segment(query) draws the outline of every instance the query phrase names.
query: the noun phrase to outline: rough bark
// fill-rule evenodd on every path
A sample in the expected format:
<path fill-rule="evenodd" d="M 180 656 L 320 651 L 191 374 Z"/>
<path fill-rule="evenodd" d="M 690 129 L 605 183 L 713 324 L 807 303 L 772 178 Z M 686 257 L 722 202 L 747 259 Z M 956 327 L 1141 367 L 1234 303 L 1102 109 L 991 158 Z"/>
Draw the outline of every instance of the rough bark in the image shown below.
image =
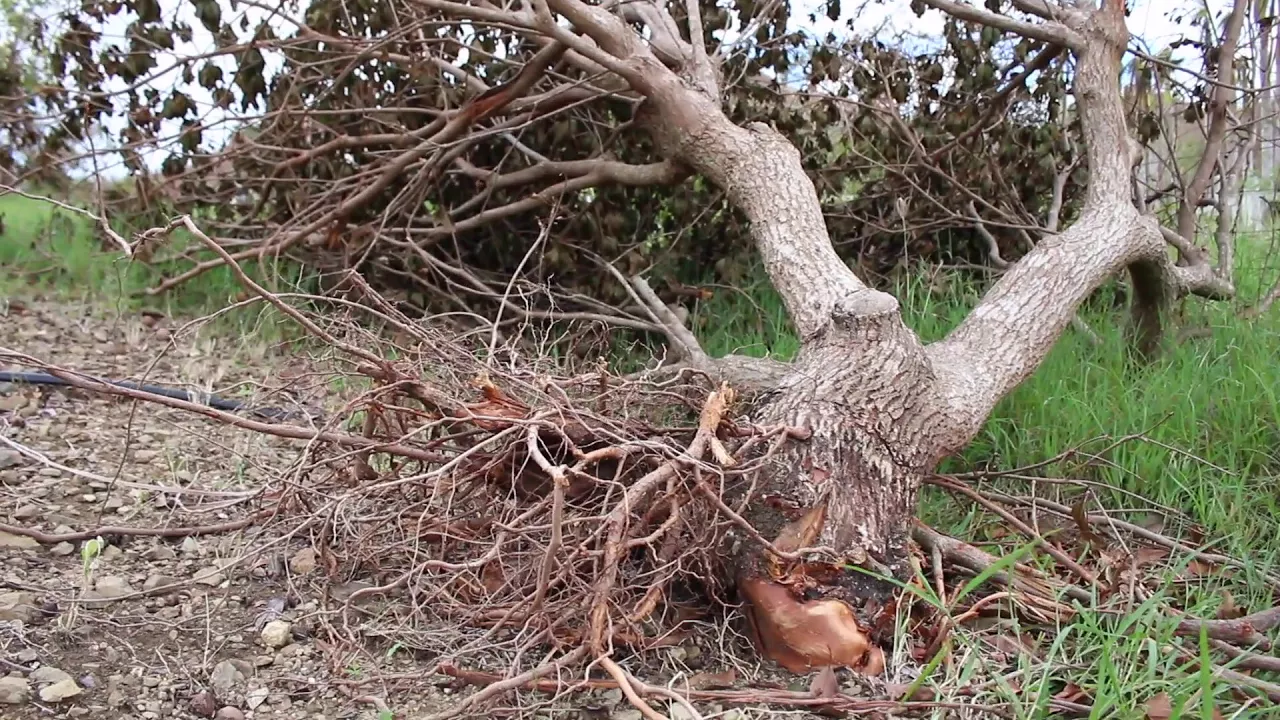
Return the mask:
<path fill-rule="evenodd" d="M 750 220 L 753 239 L 802 339 L 802 349 L 790 367 L 768 367 L 777 384 L 760 402 L 759 420 L 808 428 L 810 440 L 792 445 L 761 473 L 745 506 L 745 517 L 773 546 L 766 550 L 748 532 L 730 540 L 730 570 L 748 604 L 757 640 L 788 668 L 839 663 L 875 671 L 879 661 L 866 636 L 867 621 L 886 590 L 841 567 L 846 561 L 903 576 L 918 487 L 941 458 L 960 449 L 977 433 L 995 404 L 1034 371 L 1073 317 L 1080 302 L 1112 274 L 1129 267 L 1136 283 L 1135 311 L 1144 345 L 1158 340 L 1161 311 L 1170 299 L 1190 292 L 1210 296 L 1229 295 L 1231 288 L 1202 263 L 1174 266 L 1156 220 L 1139 212 L 1130 198 L 1131 172 L 1139 148 L 1126 132 L 1118 73 L 1128 36 L 1120 0 L 1107 0 L 1101 9 L 1046 8 L 1040 24 L 1016 20 L 955 0 L 924 0 L 927 4 L 960 17 L 1062 44 L 1077 56 L 1074 91 L 1085 132 L 1090 180 L 1082 216 L 1074 226 L 1046 238 L 1003 276 L 966 320 L 944 340 L 926 347 L 905 325 L 893 296 L 867 288 L 836 255 L 825 228 L 817 193 L 801 167 L 798 150 L 767 126 L 738 127 L 721 111 L 705 59 L 664 34 L 664 63 L 617 16 L 575 0 L 548 0 L 540 14 L 543 29 L 584 56 L 617 73 L 646 99 L 637 119 L 651 133 L 661 153 L 716 182 Z M 549 11 L 563 15 L 593 43 L 555 26 Z M 673 57 L 684 59 L 680 75 L 668 68 Z M 733 367 L 725 363 L 717 368 L 733 383 Z M 857 620 L 849 607 L 863 610 Z"/>

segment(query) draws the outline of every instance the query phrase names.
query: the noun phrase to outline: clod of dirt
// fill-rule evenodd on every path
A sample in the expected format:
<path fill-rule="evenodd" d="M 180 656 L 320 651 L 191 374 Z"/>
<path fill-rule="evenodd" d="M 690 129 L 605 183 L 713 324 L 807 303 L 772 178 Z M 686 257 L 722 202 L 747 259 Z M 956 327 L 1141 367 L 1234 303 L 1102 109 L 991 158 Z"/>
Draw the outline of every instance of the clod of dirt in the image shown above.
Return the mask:
<path fill-rule="evenodd" d="M 0 678 L 0 704 L 15 705 L 24 704 L 29 701 L 31 694 L 31 686 L 28 680 L 21 677 L 9 676 Z"/>
<path fill-rule="evenodd" d="M 303 548 L 294 553 L 289 562 L 289 568 L 294 574 L 303 575 L 310 573 L 316 568 L 317 564 L 315 550 L 311 548 Z"/>
<path fill-rule="evenodd" d="M 263 645 L 269 648 L 276 649 L 282 648 L 290 642 L 292 638 L 292 627 L 290 623 L 282 620 L 275 620 L 265 624 L 261 632 L 261 638 Z"/>
<path fill-rule="evenodd" d="M 82 690 L 73 678 L 68 677 L 43 688 L 39 691 L 39 695 L 42 701 L 50 703 L 56 703 L 81 694 Z"/>

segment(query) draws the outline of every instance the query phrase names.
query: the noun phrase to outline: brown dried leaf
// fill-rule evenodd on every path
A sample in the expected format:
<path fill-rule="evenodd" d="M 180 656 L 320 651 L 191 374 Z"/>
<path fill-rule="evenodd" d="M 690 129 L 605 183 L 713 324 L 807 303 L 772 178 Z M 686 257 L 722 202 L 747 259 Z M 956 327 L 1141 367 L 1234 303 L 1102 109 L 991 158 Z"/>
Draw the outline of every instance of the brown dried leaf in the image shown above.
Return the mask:
<path fill-rule="evenodd" d="M 825 500 L 809 510 L 797 520 L 784 526 L 774 541 L 774 546 L 782 552 L 793 553 L 800 549 L 811 546 L 820 534 L 825 522 L 826 504 Z"/>
<path fill-rule="evenodd" d="M 839 692 L 839 682 L 833 667 L 827 666 L 821 669 L 811 680 L 810 689 L 811 694 L 816 698 L 823 698 L 834 697 Z"/>
<path fill-rule="evenodd" d="M 1167 693 L 1162 692 L 1149 699 L 1146 704 L 1146 716 L 1147 720 L 1168 720 L 1172 717 L 1173 713 L 1171 700 Z"/>
<path fill-rule="evenodd" d="M 1229 591 L 1223 589 L 1223 601 L 1217 611 L 1216 616 L 1219 619 L 1227 620 L 1240 618 L 1246 614 L 1245 609 L 1239 607 L 1235 604 L 1234 599 Z"/>
<path fill-rule="evenodd" d="M 1103 539 L 1093 530 L 1089 522 L 1085 508 L 1085 502 L 1083 499 L 1071 506 L 1071 514 L 1084 541 L 1094 544 L 1096 546 L 1102 546 L 1104 543 Z"/>

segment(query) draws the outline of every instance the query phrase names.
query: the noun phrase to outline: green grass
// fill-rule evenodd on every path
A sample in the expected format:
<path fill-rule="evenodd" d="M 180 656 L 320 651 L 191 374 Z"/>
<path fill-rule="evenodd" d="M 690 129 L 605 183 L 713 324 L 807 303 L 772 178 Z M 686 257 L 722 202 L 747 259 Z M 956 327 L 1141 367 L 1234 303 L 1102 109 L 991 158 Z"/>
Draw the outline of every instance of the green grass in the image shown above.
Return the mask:
<path fill-rule="evenodd" d="M 38 291 L 68 300 L 106 302 L 123 312 L 151 309 L 173 316 L 195 316 L 214 312 L 244 296 L 244 289 L 228 267 L 214 268 L 184 283 L 178 291 L 151 296 L 145 290 L 191 266 L 198 241 L 183 230 L 174 231 L 149 263 L 134 262 L 105 237 L 92 219 L 43 201 L 14 194 L 0 194 L 0 213 L 5 231 L 0 236 L 0 297 Z M 281 339 L 289 335 L 288 326 L 276 310 L 258 304 L 217 317 L 211 327 L 226 330 L 251 333 L 263 340 Z M 247 274 L 269 289 L 280 291 L 305 291 L 314 287 L 314 281 L 297 265 L 288 260 L 248 260 L 241 264 Z M 113 217 L 112 228 L 128 241 L 136 232 L 147 228 Z"/>

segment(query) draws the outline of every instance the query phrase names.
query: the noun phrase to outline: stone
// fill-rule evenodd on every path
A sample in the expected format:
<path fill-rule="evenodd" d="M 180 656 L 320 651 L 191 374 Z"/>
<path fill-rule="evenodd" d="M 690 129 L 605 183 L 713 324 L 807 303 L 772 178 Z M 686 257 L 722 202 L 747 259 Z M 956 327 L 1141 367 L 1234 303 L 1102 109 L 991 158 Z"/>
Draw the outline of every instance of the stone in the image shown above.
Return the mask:
<path fill-rule="evenodd" d="M 50 549 L 50 553 L 56 556 L 69 556 L 75 552 L 75 545 L 69 542 L 59 542 Z"/>
<path fill-rule="evenodd" d="M 643 720 L 644 716 L 640 711 L 633 708 L 628 708 L 616 711 L 610 715 L 610 720 Z"/>
<path fill-rule="evenodd" d="M 102 576 L 97 581 L 94 588 L 100 597 L 110 599 L 121 597 L 135 592 L 126 578 L 119 576 Z"/>
<path fill-rule="evenodd" d="M 210 566 L 197 572 L 195 580 L 199 584 L 211 587 L 217 587 L 226 581 L 226 577 L 217 566 Z"/>
<path fill-rule="evenodd" d="M 156 545 L 146 551 L 143 555 L 144 559 L 151 561 L 169 561 L 176 559 L 176 553 L 169 547 L 165 545 Z"/>
<path fill-rule="evenodd" d="M 215 665 L 210 674 L 210 684 L 217 690 L 225 692 L 229 690 L 238 683 L 244 681 L 245 675 L 229 660 L 224 660 Z"/>
<path fill-rule="evenodd" d="M 245 694 L 245 703 L 250 710 L 255 710 L 265 702 L 269 694 L 268 688 L 259 687 L 252 689 Z"/>
<path fill-rule="evenodd" d="M 22 521 L 30 520 L 38 517 L 43 513 L 39 506 L 28 504 L 19 507 L 13 514 L 14 519 Z"/>
<path fill-rule="evenodd" d="M 189 706 L 192 712 L 201 717 L 214 717 L 217 711 L 217 707 L 215 699 L 211 693 L 205 691 L 197 693 L 190 698 L 189 702 Z"/>
<path fill-rule="evenodd" d="M 217 711 L 215 716 L 215 720 L 244 720 L 245 716 L 239 709 L 231 706 L 226 706 Z"/>
<path fill-rule="evenodd" d="M 143 587 L 145 591 L 151 591 L 161 587 L 166 587 L 178 585 L 182 581 L 162 574 L 151 574 L 145 581 Z M 172 589 L 164 592 L 172 592 Z"/>
<path fill-rule="evenodd" d="M 0 621 L 8 621 L 19 620 L 25 623 L 30 624 L 39 618 L 39 609 L 36 603 L 36 596 L 32 593 L 19 591 L 0 593 Z"/>
<path fill-rule="evenodd" d="M 180 548 L 185 555 L 197 555 L 201 553 L 201 548 L 199 542 L 195 537 L 188 536 L 183 539 Z"/>
<path fill-rule="evenodd" d="M 311 548 L 303 548 L 294 553 L 289 561 L 290 570 L 295 574 L 300 575 L 305 575 L 313 571 L 317 567 L 316 554 L 315 550 Z"/>
<path fill-rule="evenodd" d="M 29 679 L 37 684 L 44 685 L 54 684 L 73 679 L 70 674 L 58 668 L 50 666 L 44 666 L 33 671 L 29 675 Z"/>
<path fill-rule="evenodd" d="M 0 531 L 0 549 L 31 549 L 39 547 L 39 543 L 33 538 L 21 535 L 17 535 L 6 532 Z"/>
<path fill-rule="evenodd" d="M 20 677 L 9 676 L 0 678 L 0 704 L 13 705 L 25 704 L 31 698 L 31 687 L 29 681 Z"/>
<path fill-rule="evenodd" d="M 39 692 L 39 696 L 43 702 L 56 703 L 81 694 L 82 690 L 73 679 L 69 678 L 42 688 Z"/>
<path fill-rule="evenodd" d="M 282 648 L 290 642 L 292 638 L 292 627 L 290 623 L 282 620 L 275 620 L 265 624 L 261 632 L 260 637 L 264 646 L 274 649 Z"/>
<path fill-rule="evenodd" d="M 26 464 L 26 460 L 22 454 L 16 451 L 7 450 L 0 450 L 0 470 L 6 470 Z"/>

